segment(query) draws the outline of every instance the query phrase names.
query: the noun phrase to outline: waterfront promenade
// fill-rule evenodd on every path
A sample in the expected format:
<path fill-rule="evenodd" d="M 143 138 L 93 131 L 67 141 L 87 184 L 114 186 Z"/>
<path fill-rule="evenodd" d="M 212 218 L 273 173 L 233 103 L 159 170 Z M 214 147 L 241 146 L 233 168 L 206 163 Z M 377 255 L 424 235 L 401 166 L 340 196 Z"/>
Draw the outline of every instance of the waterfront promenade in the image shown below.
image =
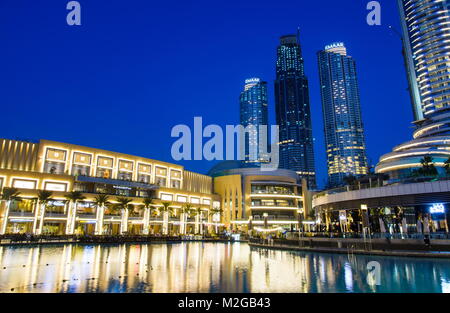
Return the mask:
<path fill-rule="evenodd" d="M 357 238 L 321 238 L 307 237 L 294 240 L 280 239 L 259 239 L 253 238 L 249 239 L 249 245 L 254 248 L 297 251 L 303 251 L 344 254 L 357 254 L 386 256 L 419 257 L 444 258 L 450 258 L 450 240 L 440 239 L 430 240 L 430 244 L 425 244 L 423 240 L 417 239 L 402 239 L 380 238 L 373 239 Z"/>
<path fill-rule="evenodd" d="M 40 236 L 14 235 L 5 235 L 0 237 L 0 246 L 38 245 L 59 244 L 69 244 L 73 243 L 80 244 L 112 244 L 135 243 L 143 243 L 143 244 L 156 242 L 157 243 L 177 243 L 185 241 L 220 242 L 234 242 L 233 238 L 225 237 L 210 237 L 189 235 L 181 236 L 159 236 L 155 235 L 143 236 L 131 236 L 133 235 L 125 236 L 48 236 L 44 235 Z"/>

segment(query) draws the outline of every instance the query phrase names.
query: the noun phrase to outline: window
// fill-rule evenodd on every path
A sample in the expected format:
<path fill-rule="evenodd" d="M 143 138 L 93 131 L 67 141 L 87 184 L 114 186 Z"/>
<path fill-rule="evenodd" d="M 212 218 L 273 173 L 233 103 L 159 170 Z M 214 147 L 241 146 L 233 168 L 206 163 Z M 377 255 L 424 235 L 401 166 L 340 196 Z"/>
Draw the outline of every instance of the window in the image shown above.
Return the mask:
<path fill-rule="evenodd" d="M 46 160 L 51 160 L 55 161 L 64 162 L 66 161 L 66 151 L 64 150 L 55 149 L 51 148 L 48 148 L 46 154 Z"/>
<path fill-rule="evenodd" d="M 101 167 L 112 168 L 113 166 L 113 159 L 108 157 L 98 157 L 98 159 L 97 166 Z"/>
<path fill-rule="evenodd" d="M 65 168 L 65 163 L 56 162 L 52 161 L 46 161 L 44 165 L 44 171 L 45 173 L 58 174 L 64 174 Z"/>
<path fill-rule="evenodd" d="M 178 202 L 183 202 L 183 203 L 187 202 L 187 197 L 185 196 L 178 196 L 177 199 Z"/>
<path fill-rule="evenodd" d="M 173 199 L 173 195 L 169 194 L 163 194 L 163 192 L 160 196 L 161 200 L 164 201 L 172 201 Z"/>
<path fill-rule="evenodd" d="M 155 184 L 161 187 L 166 187 L 166 178 L 162 177 L 155 177 Z"/>
<path fill-rule="evenodd" d="M 211 200 L 209 199 L 203 199 L 203 204 L 208 205 L 210 205 L 211 204 Z"/>
<path fill-rule="evenodd" d="M 112 176 L 112 171 L 111 169 L 101 168 L 97 168 L 97 174 L 96 176 L 101 178 L 110 179 Z"/>
<path fill-rule="evenodd" d="M 158 167 L 158 165 L 155 169 L 155 174 L 159 176 L 163 176 L 166 177 L 167 175 L 167 170 L 166 168 Z"/>
<path fill-rule="evenodd" d="M 14 188 L 25 189 L 36 189 L 37 181 L 31 180 L 13 179 L 13 181 L 12 185 Z"/>
<path fill-rule="evenodd" d="M 150 184 L 151 182 L 151 176 L 146 174 L 139 174 L 138 177 L 138 181 L 142 183 L 145 183 Z"/>
<path fill-rule="evenodd" d="M 175 188 L 180 189 L 181 184 L 180 180 L 176 180 L 172 179 L 171 182 L 171 188 Z"/>
<path fill-rule="evenodd" d="M 73 163 L 76 164 L 88 165 L 89 167 L 91 164 L 92 156 L 89 154 L 77 152 L 74 152 L 73 157 Z"/>
<path fill-rule="evenodd" d="M 46 182 L 45 185 L 44 189 L 50 191 L 63 191 L 63 192 L 67 191 L 67 183 L 60 183 Z"/>
<path fill-rule="evenodd" d="M 90 174 L 90 166 L 80 165 L 74 164 L 72 167 L 72 175 L 89 176 Z"/>
<path fill-rule="evenodd" d="M 120 171 L 118 174 L 118 179 L 123 180 L 131 181 L 132 179 L 132 172 L 130 172 Z"/>
<path fill-rule="evenodd" d="M 194 204 L 200 204 L 200 198 L 195 197 L 191 197 L 191 201 L 190 202 Z"/>
<path fill-rule="evenodd" d="M 176 178 L 181 179 L 181 171 L 175 170 L 171 170 L 171 178 Z"/>
<path fill-rule="evenodd" d="M 132 172 L 133 170 L 133 162 L 129 161 L 119 160 L 119 170 L 122 171 L 128 171 Z"/>

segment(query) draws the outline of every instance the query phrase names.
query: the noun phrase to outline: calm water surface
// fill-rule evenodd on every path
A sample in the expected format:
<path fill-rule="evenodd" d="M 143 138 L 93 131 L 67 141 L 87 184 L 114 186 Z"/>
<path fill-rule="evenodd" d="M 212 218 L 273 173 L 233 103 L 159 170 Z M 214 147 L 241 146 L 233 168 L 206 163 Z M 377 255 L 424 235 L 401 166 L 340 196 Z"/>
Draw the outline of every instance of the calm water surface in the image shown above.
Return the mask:
<path fill-rule="evenodd" d="M 184 292 L 394 292 L 450 292 L 450 260 L 401 258 L 368 256 L 356 256 L 281 251 L 268 251 L 260 249 L 252 249 L 245 243 L 194 243 L 166 244 L 89 246 L 81 245 L 42 246 L 38 247 L 0 247 L 0 292 L 167 292 L 171 293 Z M 381 264 L 381 286 L 372 286 L 367 283 L 367 263 L 374 260 Z"/>

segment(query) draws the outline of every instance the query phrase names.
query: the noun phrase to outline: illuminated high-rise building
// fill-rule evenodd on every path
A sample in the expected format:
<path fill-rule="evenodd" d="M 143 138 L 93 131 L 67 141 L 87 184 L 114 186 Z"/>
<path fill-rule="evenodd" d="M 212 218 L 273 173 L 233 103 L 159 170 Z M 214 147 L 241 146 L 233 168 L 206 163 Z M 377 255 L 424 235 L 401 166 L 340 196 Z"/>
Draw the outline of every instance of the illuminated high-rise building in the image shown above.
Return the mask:
<path fill-rule="evenodd" d="M 364 130 L 361 116 L 360 99 L 355 60 L 352 57 L 347 55 L 347 50 L 343 43 L 335 43 L 330 45 L 326 46 L 324 50 L 318 52 L 318 60 L 323 113 L 325 138 L 328 172 L 328 182 L 331 187 L 337 186 L 343 183 L 346 176 L 359 176 L 367 174 L 368 168 L 365 147 Z"/>
<path fill-rule="evenodd" d="M 445 166 L 450 156 L 450 11 L 450 0 L 398 0 L 403 33 L 404 51 L 416 129 L 413 134 L 414 139 L 395 147 L 392 152 L 382 156 L 376 168 L 377 173 L 388 173 L 391 178 L 406 178 L 424 175 L 422 170 L 425 159 L 432 162 L 439 175 L 447 175 Z"/>
<path fill-rule="evenodd" d="M 404 45 L 408 76 L 415 120 L 421 120 L 428 115 L 436 111 L 450 107 L 450 42 L 448 39 L 450 36 L 450 0 L 398 0 L 402 25 Z"/>
<path fill-rule="evenodd" d="M 314 157 L 312 127 L 311 119 L 308 80 L 304 71 L 304 63 L 298 34 L 283 36 L 280 39 L 280 44 L 277 49 L 276 77 L 275 84 L 276 120 L 279 127 L 279 138 L 280 168 L 296 171 L 299 176 L 307 179 L 309 186 L 315 187 L 316 183 L 316 178 Z"/>
<path fill-rule="evenodd" d="M 245 133 L 245 155 L 244 166 L 257 166 L 262 161 L 267 159 L 259 150 L 259 145 L 261 138 L 260 126 L 268 126 L 268 108 L 267 83 L 256 78 L 245 79 L 245 86 L 240 95 L 240 124 L 245 127 L 253 126 L 250 131 Z"/>

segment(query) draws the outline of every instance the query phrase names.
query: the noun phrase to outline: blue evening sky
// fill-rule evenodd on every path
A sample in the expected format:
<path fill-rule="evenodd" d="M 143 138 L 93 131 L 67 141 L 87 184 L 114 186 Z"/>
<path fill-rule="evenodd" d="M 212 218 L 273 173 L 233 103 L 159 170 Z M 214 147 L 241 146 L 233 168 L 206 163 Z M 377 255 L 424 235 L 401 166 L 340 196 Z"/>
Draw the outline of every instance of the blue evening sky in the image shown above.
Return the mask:
<path fill-rule="evenodd" d="M 394 146 L 410 138 L 412 117 L 399 37 L 388 29 L 389 24 L 400 30 L 396 1 L 382 0 L 382 26 L 367 26 L 366 21 L 368 0 L 288 0 L 164 1 L 142 0 L 80 0 L 82 8 L 82 26 L 67 26 L 66 19 L 68 0 L 0 0 L 0 103 L 1 111 L 0 138 L 19 139 L 47 139 L 95 147 L 172 162 L 170 151 L 174 139 L 170 137 L 171 128 L 177 124 L 193 125 L 193 116 L 202 116 L 205 124 L 237 124 L 239 120 L 239 96 L 245 78 L 257 76 L 269 82 L 270 118 L 274 123 L 273 83 L 275 76 L 276 49 L 279 36 L 295 32 L 300 27 L 306 73 L 309 78 L 318 183 L 323 186 L 326 178 L 325 151 L 316 52 L 330 42 L 343 41 L 357 62 L 368 155 L 373 164 Z M 187 169 L 205 173 L 216 162 L 198 161 L 181 161 Z"/>

